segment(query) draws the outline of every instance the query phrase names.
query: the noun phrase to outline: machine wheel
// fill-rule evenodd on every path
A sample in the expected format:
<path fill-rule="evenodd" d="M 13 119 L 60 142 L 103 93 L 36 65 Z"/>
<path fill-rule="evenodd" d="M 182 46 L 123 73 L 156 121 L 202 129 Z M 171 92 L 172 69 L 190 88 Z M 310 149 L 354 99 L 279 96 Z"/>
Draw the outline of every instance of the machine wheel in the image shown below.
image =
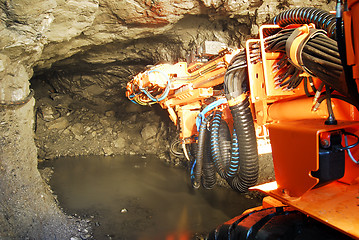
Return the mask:
<path fill-rule="evenodd" d="M 210 240 L 220 240 L 224 239 L 229 240 L 245 239 L 266 240 L 304 240 L 313 239 L 318 240 L 351 239 L 350 237 L 342 233 L 337 231 L 322 223 L 311 218 L 300 212 L 289 207 L 277 207 L 264 209 L 241 215 L 225 223 L 210 233 L 207 239 Z"/>

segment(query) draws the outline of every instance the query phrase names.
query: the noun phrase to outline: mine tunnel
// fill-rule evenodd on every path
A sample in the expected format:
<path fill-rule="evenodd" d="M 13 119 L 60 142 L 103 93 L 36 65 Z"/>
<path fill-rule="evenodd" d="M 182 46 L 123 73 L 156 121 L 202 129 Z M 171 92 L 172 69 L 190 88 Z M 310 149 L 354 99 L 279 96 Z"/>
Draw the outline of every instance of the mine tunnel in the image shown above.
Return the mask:
<path fill-rule="evenodd" d="M 185 61 L 206 41 L 216 41 L 233 48 L 243 47 L 246 40 L 256 36 L 259 27 L 285 9 L 307 4 L 299 1 L 214 1 L 195 0 L 181 1 L 113 1 L 109 0 L 39 1 L 4 1 L 0 3 L 1 8 L 0 97 L 1 164 L 0 169 L 0 238 L 23 239 L 94 239 L 93 230 L 100 222 L 91 220 L 94 216 L 74 212 L 66 213 L 61 205 L 61 197 L 56 200 L 49 184 L 52 173 L 56 175 L 51 165 L 54 159 L 73 158 L 79 168 L 85 163 L 77 160 L 82 157 L 98 156 L 100 160 L 95 163 L 95 168 L 102 169 L 97 164 L 105 158 L 124 157 L 142 159 L 136 166 L 140 166 L 150 155 L 156 160 L 187 174 L 189 166 L 187 159 L 173 154 L 173 143 L 178 137 L 178 130 L 169 117 L 168 112 L 158 105 L 142 106 L 132 103 L 126 96 L 126 84 L 137 74 L 157 64 Z M 236 205 L 236 198 L 248 200 L 247 207 L 258 205 L 262 196 L 257 194 L 239 193 L 232 190 L 226 182 L 219 182 L 217 191 L 230 199 L 222 199 L 227 204 Z M 275 179 L 270 154 L 259 156 L 259 183 Z M 334 2 L 316 0 L 315 5 L 324 9 L 332 10 Z M 108 232 L 101 235 L 104 239 L 120 239 Z M 200 233 L 191 232 L 200 239 L 212 229 L 207 229 Z M 119 214 L 132 210 L 124 206 Z M 141 210 L 141 203 L 136 203 L 134 207 Z M 233 212 L 231 216 L 236 216 L 242 212 Z M 125 164 L 119 168 L 131 168 Z M 171 190 L 176 192 L 176 183 Z M 62 170 L 64 174 L 72 168 Z M 177 213 L 173 218 L 180 218 Z"/>

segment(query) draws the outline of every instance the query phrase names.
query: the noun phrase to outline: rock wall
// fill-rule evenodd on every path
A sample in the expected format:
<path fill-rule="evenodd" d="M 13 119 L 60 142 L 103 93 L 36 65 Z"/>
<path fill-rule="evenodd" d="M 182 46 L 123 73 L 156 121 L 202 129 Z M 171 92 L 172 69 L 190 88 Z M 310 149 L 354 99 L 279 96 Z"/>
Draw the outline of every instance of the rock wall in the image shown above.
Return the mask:
<path fill-rule="evenodd" d="M 105 111 L 101 109 L 96 110 L 93 106 L 82 102 L 81 99 L 66 94 L 54 93 L 46 94 L 46 91 L 41 91 L 47 83 L 42 82 L 32 84 L 35 90 L 36 106 L 36 143 L 38 150 L 38 157 L 41 159 L 51 159 L 63 156 L 98 155 L 139 154 L 164 154 L 168 153 L 169 146 L 169 142 L 175 138 L 175 129 L 169 121 L 167 114 L 158 106 L 154 108 L 140 106 L 133 104 L 119 104 L 116 112 L 111 110 Z M 163 157 L 168 158 L 168 154 Z"/>
<path fill-rule="evenodd" d="M 13 60 L 19 60 L 39 73 L 47 69 L 62 66 L 64 70 L 71 66 L 73 71 L 82 69 L 73 65 L 92 64 L 90 69 L 85 68 L 82 72 L 87 72 L 92 69 L 93 65 L 99 64 L 100 69 L 108 65 L 122 66 L 131 63 L 138 63 L 144 60 L 165 60 L 170 61 L 185 57 L 186 52 L 205 39 L 222 41 L 233 46 L 237 46 L 251 35 L 256 34 L 259 26 L 268 21 L 281 11 L 287 8 L 301 6 L 318 7 L 327 10 L 334 10 L 334 2 L 325 0 L 310 1 L 286 0 L 275 1 L 265 0 L 187 0 L 183 1 L 175 0 L 171 1 L 161 0 L 46 0 L 30 0 L 1 0 L 0 4 L 1 24 L 0 31 L 2 38 L 0 45 L 1 53 L 9 57 Z"/>
<path fill-rule="evenodd" d="M 53 0 L 46 10 L 39 1 L 39 11 L 44 13 L 37 15 L 37 20 L 27 20 L 35 25 L 34 41 L 42 52 L 37 54 L 33 66 L 36 76 L 50 83 L 56 92 L 75 95 L 106 111 L 110 110 L 117 111 L 119 103 L 124 101 L 124 89 L 127 81 L 134 75 L 149 65 L 162 61 L 173 62 L 184 59 L 205 40 L 211 40 L 223 42 L 229 46 L 236 47 L 243 45 L 245 40 L 257 34 L 259 26 L 267 22 L 284 9 L 296 6 L 313 6 L 328 10 L 334 10 L 334 3 L 326 0 L 321 0 L 306 2 L 295 0 L 290 1 L 286 0 L 275 1 L 265 0 L 188 0 L 184 1 L 146 0 L 97 1 L 93 0 L 69 1 L 57 1 Z M 29 16 L 22 18 L 29 19 L 36 15 L 30 11 Z"/>

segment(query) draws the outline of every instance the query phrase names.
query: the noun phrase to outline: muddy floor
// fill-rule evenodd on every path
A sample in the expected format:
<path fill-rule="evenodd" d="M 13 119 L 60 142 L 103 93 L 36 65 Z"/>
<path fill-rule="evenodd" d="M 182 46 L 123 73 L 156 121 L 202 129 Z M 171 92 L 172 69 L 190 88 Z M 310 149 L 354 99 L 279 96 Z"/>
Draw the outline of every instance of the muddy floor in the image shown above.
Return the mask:
<path fill-rule="evenodd" d="M 68 215 L 73 215 L 90 220 L 93 232 L 91 236 L 95 239 L 166 239 L 172 237 L 186 236 L 192 239 L 203 239 L 208 232 L 220 224 L 241 213 L 245 210 L 260 204 L 260 198 L 247 194 L 240 194 L 230 189 L 217 186 L 211 190 L 202 189 L 196 190 L 191 188 L 190 179 L 186 170 L 179 167 L 175 168 L 161 161 L 154 155 L 126 155 L 113 157 L 73 157 L 61 158 L 40 164 L 41 171 L 53 172 L 49 184 L 57 197 L 59 204 Z"/>

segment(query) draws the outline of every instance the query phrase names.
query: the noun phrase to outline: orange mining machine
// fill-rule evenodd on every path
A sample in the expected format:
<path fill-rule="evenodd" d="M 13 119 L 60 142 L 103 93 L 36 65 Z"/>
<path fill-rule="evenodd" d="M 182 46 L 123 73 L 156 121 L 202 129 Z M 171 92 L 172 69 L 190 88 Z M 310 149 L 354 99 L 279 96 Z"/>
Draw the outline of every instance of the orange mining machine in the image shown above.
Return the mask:
<path fill-rule="evenodd" d="M 248 210 L 241 215 L 221 225 L 209 234 L 208 239 L 330 239 L 359 238 L 359 139 L 359 97 L 357 84 L 359 77 L 359 0 L 350 0 L 343 2 L 338 1 L 336 11 L 332 13 L 314 8 L 296 8 L 285 11 L 276 16 L 271 24 L 261 26 L 258 39 L 249 39 L 243 49 L 231 49 L 218 42 L 205 42 L 199 49 L 195 58 L 189 63 L 163 64 L 157 65 L 135 76 L 127 85 L 127 96 L 131 101 L 143 105 L 159 104 L 168 111 L 170 118 L 180 131 L 178 143 L 182 145 L 183 155 L 189 160 L 192 186 L 210 188 L 214 186 L 217 175 L 225 179 L 232 188 L 240 192 L 258 190 L 266 194 L 261 207 Z M 255 186 L 259 172 L 258 155 L 261 151 L 261 140 L 270 139 L 276 181 Z"/>

